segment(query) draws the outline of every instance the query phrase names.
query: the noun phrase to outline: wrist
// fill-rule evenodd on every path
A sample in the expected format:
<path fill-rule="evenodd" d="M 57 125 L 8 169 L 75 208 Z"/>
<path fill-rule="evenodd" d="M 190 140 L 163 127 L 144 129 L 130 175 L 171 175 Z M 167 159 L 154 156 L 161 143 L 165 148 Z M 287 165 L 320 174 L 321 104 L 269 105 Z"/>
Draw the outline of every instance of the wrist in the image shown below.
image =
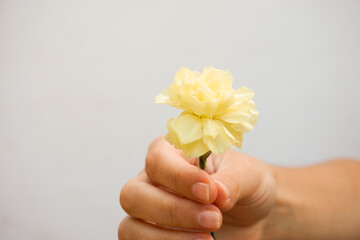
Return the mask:
<path fill-rule="evenodd" d="M 288 168 L 269 166 L 275 181 L 276 199 L 272 209 L 264 221 L 263 234 L 261 239 L 326 239 L 359 239 L 359 228 L 360 210 L 358 203 L 355 199 L 359 196 L 359 191 L 360 187 L 358 179 L 360 167 L 358 162 L 341 159 L 331 161 L 306 167 Z"/>

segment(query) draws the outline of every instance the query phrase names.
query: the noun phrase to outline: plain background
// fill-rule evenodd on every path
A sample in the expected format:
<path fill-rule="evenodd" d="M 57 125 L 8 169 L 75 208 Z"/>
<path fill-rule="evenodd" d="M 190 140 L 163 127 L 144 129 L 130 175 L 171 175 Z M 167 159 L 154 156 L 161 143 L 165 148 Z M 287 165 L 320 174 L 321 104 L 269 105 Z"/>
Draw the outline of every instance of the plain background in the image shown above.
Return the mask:
<path fill-rule="evenodd" d="M 125 215 L 117 202 L 121 187 L 143 168 L 148 144 L 156 137 L 166 133 L 166 121 L 181 112 L 166 105 L 154 105 L 154 97 L 172 82 L 174 73 L 182 66 L 201 71 L 204 66 L 211 65 L 220 69 L 229 69 L 234 77 L 234 88 L 246 86 L 254 90 L 260 117 L 255 130 L 245 135 L 243 151 L 269 163 L 287 166 L 306 165 L 339 156 L 360 157 L 360 1 L 211 1 L 207 0 L 157 1 L 82 0 L 40 1 L 0 0 L 0 240 L 26 239 L 47 240 L 82 239 L 116 239 L 118 224 Z"/>

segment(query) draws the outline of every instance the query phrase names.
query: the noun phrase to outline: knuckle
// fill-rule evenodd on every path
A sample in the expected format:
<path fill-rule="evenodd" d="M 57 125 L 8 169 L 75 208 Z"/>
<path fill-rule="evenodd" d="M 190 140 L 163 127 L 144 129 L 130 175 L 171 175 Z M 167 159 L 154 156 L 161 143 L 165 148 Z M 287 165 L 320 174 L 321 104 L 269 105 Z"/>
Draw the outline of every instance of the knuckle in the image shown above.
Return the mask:
<path fill-rule="evenodd" d="M 151 169 L 153 165 L 153 158 L 150 153 L 151 152 L 149 152 L 146 157 L 145 164 L 145 171 L 146 173 L 150 178 L 151 174 Z"/>
<path fill-rule="evenodd" d="M 120 223 L 118 229 L 118 239 L 121 240 L 125 240 L 126 239 L 124 235 L 124 229 L 126 228 L 124 228 L 122 223 Z"/>
<path fill-rule="evenodd" d="M 118 239 L 121 240 L 126 240 L 131 239 L 129 235 L 130 235 L 129 230 L 129 225 L 128 227 L 129 220 L 128 222 L 128 217 L 127 217 L 119 224 L 118 231 Z"/>
<path fill-rule="evenodd" d="M 180 169 L 175 169 L 171 175 L 169 180 L 171 184 L 175 189 L 179 190 L 181 189 L 183 184 L 184 184 L 184 180 L 183 171 Z"/>
<path fill-rule="evenodd" d="M 147 154 L 145 162 L 145 169 L 146 173 L 150 178 L 155 169 L 155 163 L 157 158 L 158 160 L 159 152 L 158 148 L 154 147 L 150 147 Z"/>
<path fill-rule="evenodd" d="M 133 205 L 132 196 L 132 191 L 131 184 L 132 180 L 130 180 L 122 189 L 120 193 L 119 201 L 121 206 L 124 210 L 126 212 L 130 215 L 131 215 L 132 205 Z"/>
<path fill-rule="evenodd" d="M 165 212 L 167 215 L 168 220 L 170 225 L 177 227 L 181 227 L 182 224 L 181 223 L 179 214 L 180 212 L 179 206 L 172 204 L 167 201 L 166 201 L 164 205 Z"/>

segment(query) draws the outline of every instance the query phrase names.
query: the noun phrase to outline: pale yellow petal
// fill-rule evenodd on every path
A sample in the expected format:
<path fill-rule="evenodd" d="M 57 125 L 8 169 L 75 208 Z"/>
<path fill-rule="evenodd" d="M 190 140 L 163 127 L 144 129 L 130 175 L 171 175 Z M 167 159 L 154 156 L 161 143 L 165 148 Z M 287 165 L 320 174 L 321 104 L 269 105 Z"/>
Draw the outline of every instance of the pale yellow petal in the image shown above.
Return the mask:
<path fill-rule="evenodd" d="M 223 125 L 221 121 L 217 120 L 215 120 L 215 121 L 227 135 L 228 137 L 235 141 L 236 140 L 232 133 Z"/>
<path fill-rule="evenodd" d="M 207 83 L 212 89 L 217 90 L 227 90 L 232 89 L 233 78 L 231 73 L 227 70 L 225 71 L 214 68 L 210 66 L 203 68 L 202 76 L 203 80 L 203 81 L 207 82 Z"/>
<path fill-rule="evenodd" d="M 233 93 L 234 91 L 232 90 L 230 91 L 220 92 L 218 97 L 219 101 L 219 105 L 217 110 L 215 114 L 213 115 L 220 115 L 222 114 L 229 109 L 229 107 L 233 105 L 235 102 L 235 98 Z"/>
<path fill-rule="evenodd" d="M 202 139 L 199 140 L 188 144 L 182 145 L 181 151 L 182 149 L 186 158 L 194 157 L 198 157 L 208 152 L 209 150 L 209 149 L 205 144 Z"/>
<path fill-rule="evenodd" d="M 255 93 L 250 89 L 246 87 L 242 87 L 236 90 L 235 91 L 235 97 L 239 99 L 242 99 L 244 101 L 248 101 L 252 99 L 254 97 Z"/>
<path fill-rule="evenodd" d="M 253 98 L 255 94 L 254 93 L 251 89 L 249 89 L 246 87 L 242 87 L 234 91 L 235 93 L 234 92 L 235 103 L 229 108 L 232 109 L 237 109 L 240 105 L 249 101 Z"/>
<path fill-rule="evenodd" d="M 217 98 L 217 94 L 216 93 L 210 86 L 205 83 L 201 82 L 196 83 L 198 84 L 194 84 L 193 90 L 191 91 L 192 95 L 196 97 L 199 101 L 205 101 L 208 99 L 212 99 Z"/>
<path fill-rule="evenodd" d="M 251 131 L 254 127 L 254 125 L 250 123 L 246 122 L 242 123 L 234 124 L 232 126 L 236 131 L 240 131 L 245 133 Z"/>
<path fill-rule="evenodd" d="M 235 141 L 235 140 L 226 133 L 223 127 L 219 125 L 219 122 L 215 121 L 213 122 L 218 125 L 219 132 L 218 133 L 215 138 L 213 138 L 210 136 L 204 136 L 204 142 L 211 151 L 216 154 L 220 154 L 231 148 L 234 145 Z"/>
<path fill-rule="evenodd" d="M 258 119 L 259 114 L 256 108 L 256 106 L 254 102 L 253 101 L 249 101 L 248 104 L 249 112 L 251 115 L 247 121 L 246 122 L 236 123 L 231 126 L 237 131 L 246 132 L 247 132 L 252 130 Z"/>
<path fill-rule="evenodd" d="M 209 99 L 205 101 L 201 101 L 194 96 L 190 94 L 189 93 L 188 99 L 189 103 L 189 107 L 190 107 L 193 113 L 199 116 L 203 116 L 210 117 L 217 111 L 218 105 L 218 100 L 216 99 Z"/>
<path fill-rule="evenodd" d="M 167 88 L 165 90 L 156 96 L 155 101 L 156 104 L 167 104 L 172 105 L 170 100 L 169 95 L 170 90 L 171 89 Z"/>
<path fill-rule="evenodd" d="M 170 118 L 167 123 L 168 133 L 165 137 L 168 142 L 173 145 L 174 145 L 175 148 L 180 149 L 181 149 L 182 145 L 178 137 L 176 132 L 175 132 L 173 128 L 173 124 L 175 120 L 176 119 Z"/>
<path fill-rule="evenodd" d="M 203 136 L 201 119 L 199 117 L 192 114 L 186 113 L 188 112 L 183 112 L 176 118 L 174 123 L 173 124 L 173 128 L 182 144 L 187 144 L 198 140 L 202 138 Z"/>
<path fill-rule="evenodd" d="M 251 113 L 248 111 L 244 111 L 241 109 L 239 110 L 233 110 L 225 111 L 224 113 L 216 117 L 227 122 L 232 123 L 239 123 L 247 121 L 251 116 Z"/>
<path fill-rule="evenodd" d="M 184 153 L 185 157 L 189 158 L 190 157 L 198 157 L 204 154 L 209 151 L 208 147 L 205 145 L 202 138 L 194 142 L 193 142 L 186 144 L 182 144 L 178 135 L 174 128 L 175 119 L 171 118 L 167 123 L 168 133 L 165 137 L 168 142 L 173 145 L 177 149 L 182 150 Z"/>
<path fill-rule="evenodd" d="M 181 67 L 176 73 L 174 77 L 174 81 L 178 84 L 185 80 L 192 80 L 190 79 L 194 76 L 198 76 L 199 74 L 199 73 L 195 71 L 191 71 L 189 68 L 185 67 Z"/>
<path fill-rule="evenodd" d="M 256 106 L 254 102 L 253 101 L 249 101 L 250 108 L 249 112 L 250 111 L 251 116 L 249 120 L 247 121 L 253 125 L 255 125 L 257 122 L 259 114 L 258 109 L 257 111 Z"/>
<path fill-rule="evenodd" d="M 238 135 L 237 135 L 235 144 L 240 150 L 242 146 L 243 137 L 243 133 L 242 132 L 238 132 Z"/>
<path fill-rule="evenodd" d="M 167 104 L 174 107 L 178 108 L 183 109 L 181 104 L 183 103 L 179 100 L 179 97 L 177 93 L 177 89 L 172 85 L 168 87 L 162 92 L 156 96 L 155 101 L 156 104 Z"/>
<path fill-rule="evenodd" d="M 234 125 L 221 120 L 220 121 L 224 127 L 225 128 L 226 128 L 229 133 L 235 138 L 235 145 L 240 149 L 242 147 L 243 133 L 242 131 L 236 131 L 232 126 Z"/>
<path fill-rule="evenodd" d="M 207 118 L 202 118 L 203 131 L 203 135 L 205 136 L 209 136 L 215 139 L 217 135 L 218 135 L 220 130 L 221 130 L 219 125 L 214 121 Z"/>

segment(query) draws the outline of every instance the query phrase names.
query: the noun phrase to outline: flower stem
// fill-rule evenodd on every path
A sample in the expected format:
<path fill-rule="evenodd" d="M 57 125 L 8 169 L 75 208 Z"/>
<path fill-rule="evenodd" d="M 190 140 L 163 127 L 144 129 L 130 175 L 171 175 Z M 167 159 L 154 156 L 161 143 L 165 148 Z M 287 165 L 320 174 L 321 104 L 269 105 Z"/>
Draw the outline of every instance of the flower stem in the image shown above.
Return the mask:
<path fill-rule="evenodd" d="M 205 170 L 206 166 L 206 161 L 209 156 L 210 156 L 211 152 L 211 151 L 208 152 L 199 157 L 199 164 L 201 169 L 204 170 Z"/>
<path fill-rule="evenodd" d="M 202 170 L 205 170 L 206 166 L 206 161 L 209 156 L 210 156 L 211 152 L 211 151 L 208 152 L 199 157 L 199 165 Z M 216 240 L 215 233 L 213 232 L 211 232 L 211 236 L 212 236 L 214 240 Z"/>

